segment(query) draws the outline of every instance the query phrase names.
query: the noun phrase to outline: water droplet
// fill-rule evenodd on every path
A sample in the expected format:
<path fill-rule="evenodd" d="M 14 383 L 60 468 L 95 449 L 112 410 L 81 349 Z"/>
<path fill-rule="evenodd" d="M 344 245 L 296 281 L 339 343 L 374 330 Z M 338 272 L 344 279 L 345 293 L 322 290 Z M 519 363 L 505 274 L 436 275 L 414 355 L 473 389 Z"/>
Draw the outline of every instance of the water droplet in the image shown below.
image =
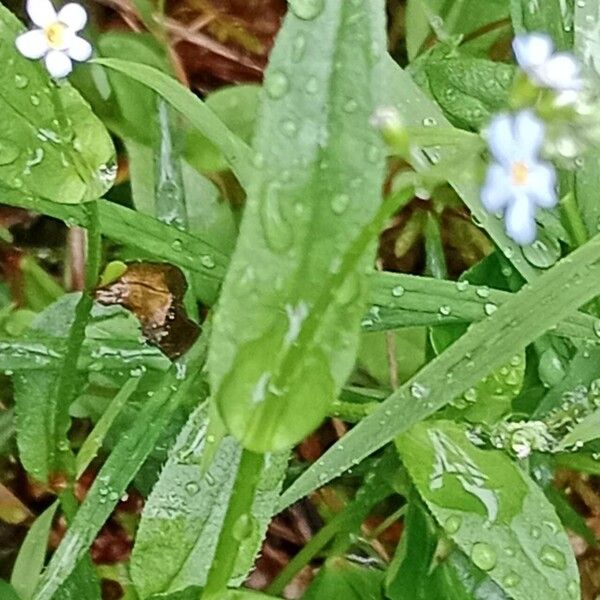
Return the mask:
<path fill-rule="evenodd" d="M 306 92 L 310 94 L 315 94 L 318 90 L 318 81 L 316 77 L 312 76 L 306 80 L 305 87 Z"/>
<path fill-rule="evenodd" d="M 16 74 L 14 78 L 15 83 L 15 87 L 19 89 L 23 89 L 28 86 L 29 80 L 25 75 L 20 74 Z"/>
<path fill-rule="evenodd" d="M 445 520 L 444 525 L 445 530 L 448 534 L 452 535 L 458 532 L 461 526 L 462 522 L 462 517 L 458 515 L 452 515 Z"/>
<path fill-rule="evenodd" d="M 215 267 L 215 261 L 213 257 L 209 255 L 203 255 L 200 260 L 201 264 L 207 269 L 211 269 Z"/>
<path fill-rule="evenodd" d="M 324 8 L 325 0 L 290 0 L 289 5 L 293 13 L 299 18 L 305 20 L 312 20 L 320 15 Z"/>
<path fill-rule="evenodd" d="M 425 399 L 429 396 L 430 390 L 426 387 L 419 383 L 415 382 L 410 387 L 410 392 L 413 398 L 421 400 Z"/>
<path fill-rule="evenodd" d="M 535 539 L 539 539 L 541 534 L 541 530 L 539 527 L 535 526 L 531 528 L 531 536 Z"/>
<path fill-rule="evenodd" d="M 38 95 L 34 94 L 33 93 L 30 97 L 30 101 L 33 106 L 39 106 L 40 103 L 40 99 Z"/>
<path fill-rule="evenodd" d="M 273 99 L 280 99 L 288 92 L 290 83 L 287 75 L 281 71 L 275 71 L 268 74 L 265 84 L 267 95 Z"/>
<path fill-rule="evenodd" d="M 291 138 L 296 135 L 298 129 L 296 124 L 292 119 L 287 119 L 282 122 L 281 128 L 283 132 L 286 136 Z"/>
<path fill-rule="evenodd" d="M 350 203 L 350 199 L 349 195 L 344 193 L 340 193 L 335 195 L 331 202 L 331 207 L 334 213 L 339 215 L 345 212 L 348 207 Z"/>
<path fill-rule="evenodd" d="M 293 42 L 292 51 L 292 56 L 293 60 L 297 62 L 301 60 L 304 54 L 306 47 L 306 38 L 303 33 L 299 33 L 296 37 Z"/>
<path fill-rule="evenodd" d="M 392 290 L 392 296 L 398 298 L 403 296 L 405 292 L 405 288 L 400 285 L 396 285 Z"/>
<path fill-rule="evenodd" d="M 423 125 L 426 127 L 433 127 L 437 125 L 437 122 L 435 118 L 431 117 L 427 117 L 423 119 Z"/>
<path fill-rule="evenodd" d="M 576 581 L 570 581 L 567 587 L 567 591 L 571 598 L 576 599 L 580 597 L 580 586 L 578 582 Z"/>
<path fill-rule="evenodd" d="M 183 249 L 183 244 L 181 240 L 176 239 L 176 240 L 173 241 L 171 245 L 173 249 L 174 250 L 179 252 L 180 251 Z"/>
<path fill-rule="evenodd" d="M 198 483 L 194 482 L 195 481 L 191 481 L 185 484 L 185 491 L 191 496 L 192 496 L 198 493 L 200 488 L 199 487 Z"/>
<path fill-rule="evenodd" d="M 559 570 L 564 570 L 566 567 L 566 560 L 565 556 L 561 551 L 554 547 L 549 545 L 544 545 L 541 550 L 540 555 L 540 560 L 546 565 L 552 568 Z"/>
<path fill-rule="evenodd" d="M 477 288 L 476 293 L 480 298 L 488 298 L 490 294 L 490 289 L 486 286 L 482 286 Z"/>
<path fill-rule="evenodd" d="M 451 313 L 451 307 L 447 305 L 443 305 L 439 307 L 439 313 L 443 316 L 449 316 Z"/>
<path fill-rule="evenodd" d="M 463 396 L 466 401 L 472 403 L 476 401 L 477 399 L 477 390 L 474 388 L 470 388 L 465 391 L 465 392 Z"/>
<path fill-rule="evenodd" d="M 474 543 L 471 553 L 471 558 L 474 564 L 483 571 L 490 571 L 496 566 L 497 560 L 497 556 L 495 551 L 488 543 L 482 542 Z"/>
<path fill-rule="evenodd" d="M 496 312 L 498 308 L 496 304 L 492 303 L 486 303 L 484 307 L 484 311 L 487 316 L 490 316 Z"/>
<path fill-rule="evenodd" d="M 358 105 L 357 101 L 353 99 L 349 99 L 344 105 L 344 111 L 348 113 L 351 113 L 355 112 L 358 107 Z"/>
<path fill-rule="evenodd" d="M 461 292 L 466 291 L 469 287 L 469 282 L 465 280 L 461 280 L 456 282 L 456 287 L 459 292 Z"/>
<path fill-rule="evenodd" d="M 503 579 L 503 584 L 508 588 L 514 587 L 518 585 L 520 583 L 521 579 L 520 575 L 514 572 L 510 572 L 510 573 L 506 575 Z"/>
<path fill-rule="evenodd" d="M 292 236 L 293 232 L 290 225 L 285 219 L 282 213 L 282 209 L 279 196 L 281 187 L 279 183 L 275 182 L 268 187 L 266 195 L 263 202 L 260 207 L 260 212 L 261 220 L 266 239 L 268 244 L 272 250 L 280 252 L 288 249 L 292 243 Z"/>
<path fill-rule="evenodd" d="M 12 142 L 4 139 L 0 139 L 0 165 L 7 165 L 12 163 L 19 157 L 20 151 L 18 147 Z"/>

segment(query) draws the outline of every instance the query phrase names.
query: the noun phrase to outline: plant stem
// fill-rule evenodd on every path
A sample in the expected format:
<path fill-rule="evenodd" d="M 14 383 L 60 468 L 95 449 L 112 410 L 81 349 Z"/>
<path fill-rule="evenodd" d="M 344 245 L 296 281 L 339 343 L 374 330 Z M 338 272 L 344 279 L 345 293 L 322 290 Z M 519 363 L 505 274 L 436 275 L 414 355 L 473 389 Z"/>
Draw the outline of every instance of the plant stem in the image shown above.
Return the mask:
<path fill-rule="evenodd" d="M 241 520 L 246 519 L 251 524 L 251 510 L 256 490 L 263 465 L 263 455 L 244 449 L 241 458 L 234 488 L 222 527 L 214 558 L 207 577 L 207 581 L 202 596 L 202 600 L 216 600 L 227 588 L 228 583 L 233 573 L 238 552 L 237 551 L 243 536 L 238 530 Z"/>
<path fill-rule="evenodd" d="M 272 595 L 280 595 L 288 584 L 304 566 L 308 564 L 335 536 L 338 533 L 343 530 L 346 522 L 354 516 L 348 514 L 348 511 L 342 511 L 336 515 L 310 539 L 308 543 L 299 551 L 269 586 L 266 591 Z"/>

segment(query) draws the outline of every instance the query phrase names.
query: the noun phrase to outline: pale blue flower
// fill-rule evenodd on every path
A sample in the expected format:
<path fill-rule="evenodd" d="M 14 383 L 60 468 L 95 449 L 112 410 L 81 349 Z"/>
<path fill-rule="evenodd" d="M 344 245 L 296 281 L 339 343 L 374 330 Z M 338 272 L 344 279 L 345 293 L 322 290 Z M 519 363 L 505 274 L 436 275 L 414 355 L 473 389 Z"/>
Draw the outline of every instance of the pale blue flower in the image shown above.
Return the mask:
<path fill-rule="evenodd" d="M 524 110 L 514 115 L 500 114 L 493 119 L 488 129 L 488 143 L 493 162 L 488 168 L 486 180 L 481 191 L 482 203 L 487 210 L 495 214 L 504 214 L 506 234 L 521 245 L 530 245 L 536 239 L 536 226 L 535 217 L 538 208 L 552 208 L 557 204 L 556 183 L 556 173 L 553 166 L 539 157 L 544 139 L 545 131 L 544 123 L 530 110 Z"/>
<path fill-rule="evenodd" d="M 554 44 L 550 36 L 544 33 L 518 34 L 513 41 L 513 49 L 518 65 L 529 77 L 535 83 L 541 87 L 549 88 L 558 92 L 579 92 L 583 86 L 583 81 L 580 64 L 570 52 L 555 52 Z"/>

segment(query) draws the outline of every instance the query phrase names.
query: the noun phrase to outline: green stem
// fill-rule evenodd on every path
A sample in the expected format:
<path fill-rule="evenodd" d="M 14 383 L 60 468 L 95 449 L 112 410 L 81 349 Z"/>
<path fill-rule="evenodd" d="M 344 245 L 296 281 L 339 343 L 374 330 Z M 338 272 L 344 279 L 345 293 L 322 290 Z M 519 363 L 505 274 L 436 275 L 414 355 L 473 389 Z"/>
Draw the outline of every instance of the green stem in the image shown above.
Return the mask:
<path fill-rule="evenodd" d="M 346 510 L 336 515 L 310 539 L 308 543 L 302 548 L 279 574 L 266 590 L 268 594 L 277 596 L 281 594 L 290 581 L 299 573 L 301 569 L 311 561 L 339 532 L 343 530 L 348 520 L 352 518 Z"/>
<path fill-rule="evenodd" d="M 214 558 L 207 577 L 207 581 L 202 596 L 202 600 L 216 600 L 227 588 L 228 583 L 232 576 L 242 535 L 239 531 L 243 519 L 251 523 L 251 511 L 257 486 L 263 465 L 263 455 L 243 450 L 233 491 L 222 527 Z M 246 529 L 245 525 L 242 529 Z"/>
<path fill-rule="evenodd" d="M 69 479 L 68 484 L 71 488 L 74 475 L 74 460 L 68 444 L 67 435 L 70 422 L 68 411 L 70 405 L 77 391 L 78 380 L 73 371 L 78 359 L 85 337 L 85 332 L 93 303 L 92 291 L 97 281 L 101 254 L 101 238 L 97 202 L 92 202 L 85 205 L 88 223 L 87 257 L 85 279 L 85 288 L 80 299 L 75 308 L 74 319 L 69 331 L 64 358 L 53 393 L 52 400 L 49 404 L 50 408 L 55 413 L 47 420 L 51 431 L 50 439 L 53 446 L 54 462 L 59 471 L 64 471 Z"/>

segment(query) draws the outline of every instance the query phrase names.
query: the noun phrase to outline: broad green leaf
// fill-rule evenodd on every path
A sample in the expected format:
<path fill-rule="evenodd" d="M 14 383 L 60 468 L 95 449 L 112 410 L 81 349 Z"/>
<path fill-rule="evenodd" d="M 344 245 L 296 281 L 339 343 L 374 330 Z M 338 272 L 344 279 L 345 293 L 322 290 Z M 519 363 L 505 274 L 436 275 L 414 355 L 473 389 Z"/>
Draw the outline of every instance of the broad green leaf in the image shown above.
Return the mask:
<path fill-rule="evenodd" d="M 131 576 L 141 599 L 157 594 L 170 594 L 193 585 L 203 586 L 213 559 L 218 538 L 235 480 L 242 449 L 230 435 L 220 441 L 207 468 L 203 469 L 207 432 L 207 406 L 200 407 L 191 415 L 171 451 L 159 479 L 145 505 L 137 535 L 131 562 Z M 240 531 L 238 557 L 235 571 L 237 579 L 245 577 L 253 562 L 273 513 L 287 465 L 287 455 L 270 455 L 261 477 L 258 493 L 254 501 L 251 520 L 245 525 L 247 531 Z"/>
<path fill-rule="evenodd" d="M 510 65 L 477 58 L 459 57 L 433 61 L 425 66 L 431 91 L 435 99 L 453 124 L 464 129 L 480 130 L 489 120 L 492 114 L 505 108 L 508 98 L 508 89 L 513 78 L 514 68 Z"/>
<path fill-rule="evenodd" d="M 0 83 L 3 91 L 0 103 L 2 118 L 0 124 L 0 182 L 21 194 L 39 196 L 59 203 L 77 203 L 98 198 L 111 186 L 115 175 L 114 148 L 106 130 L 77 92 L 68 84 L 58 86 L 50 78 L 41 64 L 27 59 L 16 50 L 14 40 L 23 29 L 22 25 L 4 6 L 0 5 L 0 62 L 4 65 Z"/>
<path fill-rule="evenodd" d="M 229 130 L 219 118 L 198 98 L 189 90 L 167 75 L 152 67 L 142 64 L 119 59 L 96 59 L 94 62 L 116 71 L 120 72 L 152 89 L 188 119 L 189 122 L 219 148 L 233 172 L 244 187 L 248 185 L 252 178 L 253 167 L 248 146 Z"/>
<path fill-rule="evenodd" d="M 352 368 L 357 350 L 365 284 L 364 272 L 372 258 L 373 240 L 365 229 L 377 213 L 383 176 L 383 147 L 368 121 L 374 109 L 373 46 L 383 47 L 383 25 L 370 20 L 365 2 L 353 3 L 336 0 L 326 3 L 318 17 L 307 21 L 289 12 L 271 55 L 254 146 L 257 173 L 251 185 L 236 250 L 226 277 L 215 322 L 209 358 L 210 378 L 219 410 L 229 430 L 247 448 L 257 452 L 274 451 L 291 447 L 320 423 Z M 383 5 L 377 0 L 375 12 L 382 18 Z"/>
<path fill-rule="evenodd" d="M 66 534 L 51 560 L 34 595 L 34 600 L 50 600 L 58 588 L 70 575 L 125 492 L 129 484 L 150 453 L 178 407 L 185 399 L 200 374 L 206 351 L 205 341 L 202 336 L 187 354 L 168 371 L 152 396 L 148 398 L 130 429 L 122 436 L 98 474 L 84 501 L 79 508 Z"/>
<path fill-rule="evenodd" d="M 20 596 L 22 600 L 29 600 L 33 595 L 43 568 L 48 544 L 48 539 L 54 516 L 59 503 L 55 502 L 38 516 L 30 528 L 21 546 L 11 574 L 11 583 Z"/>
<path fill-rule="evenodd" d="M 600 237 L 596 237 L 564 259 L 514 296 L 487 319 L 472 326 L 462 337 L 395 392 L 374 411 L 348 433 L 286 490 L 281 499 L 280 507 L 286 506 L 337 476 L 418 422 L 429 416 L 474 385 L 489 373 L 504 364 L 576 307 L 584 304 L 598 294 L 599 287 L 595 279 L 600 273 Z"/>
<path fill-rule="evenodd" d="M 576 562 L 567 537 L 554 510 L 541 491 L 505 454 L 497 451 L 484 451 L 473 446 L 461 426 L 451 422 L 420 423 L 396 440 L 401 457 L 417 488 L 437 521 L 477 567 L 484 571 L 515 600 L 529 600 L 536 597 L 560 600 L 579 597 L 579 580 Z"/>
<path fill-rule="evenodd" d="M 600 151 L 596 148 L 592 148 L 586 154 L 583 165 L 575 172 L 575 188 L 577 204 L 589 234 L 594 235 L 598 230 L 600 223 L 600 205 L 597 201 L 597 191 L 600 185 Z M 597 76 L 600 63 L 600 40 L 598 36 L 597 27 L 600 20 L 600 4 L 596 2 L 584 1 L 586 2 L 575 2 L 575 22 L 574 26 L 575 46 L 575 53 L 585 66 L 589 70 Z"/>

